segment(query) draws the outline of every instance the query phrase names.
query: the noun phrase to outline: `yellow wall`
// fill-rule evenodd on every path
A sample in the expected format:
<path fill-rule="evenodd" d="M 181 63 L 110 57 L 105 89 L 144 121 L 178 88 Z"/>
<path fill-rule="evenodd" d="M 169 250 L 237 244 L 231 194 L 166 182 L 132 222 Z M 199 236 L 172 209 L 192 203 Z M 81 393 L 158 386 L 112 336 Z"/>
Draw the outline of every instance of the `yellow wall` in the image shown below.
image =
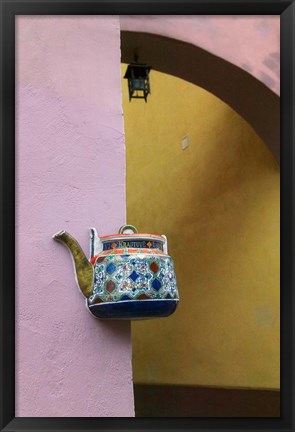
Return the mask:
<path fill-rule="evenodd" d="M 212 94 L 182 80 L 151 70 L 151 93 L 146 104 L 143 100 L 128 100 L 127 81 L 123 79 L 123 103 L 127 157 L 127 221 L 142 231 L 168 235 L 169 254 L 174 258 L 180 297 L 180 302 L 175 314 L 167 318 L 132 322 L 134 383 L 164 383 L 264 388 L 279 388 L 279 169 L 265 144 L 239 115 Z M 189 136 L 190 144 L 188 149 L 182 150 L 181 141 L 185 134 Z M 126 65 L 122 65 L 122 74 L 126 69 Z"/>

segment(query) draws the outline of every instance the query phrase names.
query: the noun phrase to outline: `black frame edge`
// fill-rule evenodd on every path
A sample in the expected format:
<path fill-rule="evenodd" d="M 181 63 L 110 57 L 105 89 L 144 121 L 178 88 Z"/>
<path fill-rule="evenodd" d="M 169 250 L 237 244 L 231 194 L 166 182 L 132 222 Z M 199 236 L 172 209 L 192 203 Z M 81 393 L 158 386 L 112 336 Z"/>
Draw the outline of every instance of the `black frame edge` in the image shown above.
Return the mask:
<path fill-rule="evenodd" d="M 1 104 L 2 112 L 1 137 L 1 195 L 2 211 L 0 244 L 1 268 L 1 336 L 5 349 L 1 349 L 1 401 L 0 410 L 1 418 L 0 429 L 4 431 L 59 430 L 130 430 L 137 429 L 154 431 L 168 428 L 164 421 L 159 420 L 156 427 L 153 419 L 128 419 L 38 418 L 15 418 L 14 366 L 15 362 L 14 335 L 14 292 L 4 287 L 14 287 L 14 255 L 15 235 L 14 231 L 15 217 L 14 167 L 15 151 L 13 144 L 15 123 L 14 116 L 14 76 L 11 72 L 15 68 L 14 47 L 14 15 L 19 14 L 61 14 L 70 12 L 74 14 L 87 14 L 95 13 L 106 14 L 113 13 L 115 8 L 129 13 L 135 2 L 116 2 L 82 1 L 76 2 L 71 0 L 61 2 L 11 1 L 0 0 L 1 12 L 1 46 L 2 56 L 1 73 Z M 293 285 L 294 254 L 293 249 L 293 212 L 294 193 L 292 187 L 294 183 L 293 174 L 294 157 L 292 145 L 294 141 L 294 87 L 293 83 L 294 67 L 294 3 L 289 1 L 231 2 L 198 2 L 198 7 L 204 7 L 203 12 L 219 14 L 215 8 L 225 7 L 222 14 L 229 14 L 229 9 L 243 14 L 239 6 L 249 14 L 249 9 L 258 13 L 263 10 L 269 14 L 281 14 L 282 31 L 281 35 L 285 48 L 282 52 L 282 86 L 283 94 L 281 106 L 282 142 L 291 144 L 282 148 L 282 164 L 287 168 L 282 172 L 281 183 L 281 190 L 286 199 L 282 203 L 282 227 L 290 226 L 290 232 L 281 228 L 282 250 L 288 256 L 281 260 L 282 276 L 282 285 L 289 284 Z M 255 420 L 249 419 L 234 420 L 228 419 L 187 419 L 173 419 L 174 429 L 188 429 L 209 430 L 210 424 L 216 431 L 218 423 L 224 428 L 237 430 L 242 421 L 253 430 L 271 430 L 290 431 L 294 430 L 293 398 L 294 374 L 289 374 L 282 368 L 282 387 L 286 393 L 282 398 L 282 419 L 263 419 L 259 426 Z M 282 347 L 289 371 L 291 371 L 294 358 L 294 320 L 290 320 L 282 314 L 282 332 L 288 336 Z M 142 9 L 139 1 L 136 7 L 136 14 L 149 14 L 154 5 L 162 9 L 163 14 L 167 13 L 169 2 L 142 2 Z M 294 296 L 292 291 L 282 298 L 282 309 L 291 316 L 294 309 Z M 179 14 L 179 10 L 192 5 L 193 3 L 181 2 L 173 8 L 175 14 Z M 107 5 L 106 9 L 102 13 L 102 7 Z M 78 9 L 74 12 L 75 5 L 79 5 Z M 195 5 L 192 9 L 198 13 Z M 286 93 L 288 86 L 291 91 Z"/>

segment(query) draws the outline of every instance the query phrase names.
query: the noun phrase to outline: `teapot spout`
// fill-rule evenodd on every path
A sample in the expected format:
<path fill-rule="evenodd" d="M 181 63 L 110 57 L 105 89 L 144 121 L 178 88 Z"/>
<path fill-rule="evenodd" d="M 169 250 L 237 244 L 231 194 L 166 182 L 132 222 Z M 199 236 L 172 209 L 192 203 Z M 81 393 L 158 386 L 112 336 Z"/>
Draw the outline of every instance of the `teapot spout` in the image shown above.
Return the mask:
<path fill-rule="evenodd" d="M 70 251 L 74 261 L 77 282 L 80 289 L 84 296 L 87 298 L 91 295 L 93 290 L 94 270 L 92 265 L 85 255 L 81 247 L 77 241 L 70 234 L 64 230 L 62 230 L 55 234 L 53 237 L 54 240 L 61 242 L 67 246 Z"/>

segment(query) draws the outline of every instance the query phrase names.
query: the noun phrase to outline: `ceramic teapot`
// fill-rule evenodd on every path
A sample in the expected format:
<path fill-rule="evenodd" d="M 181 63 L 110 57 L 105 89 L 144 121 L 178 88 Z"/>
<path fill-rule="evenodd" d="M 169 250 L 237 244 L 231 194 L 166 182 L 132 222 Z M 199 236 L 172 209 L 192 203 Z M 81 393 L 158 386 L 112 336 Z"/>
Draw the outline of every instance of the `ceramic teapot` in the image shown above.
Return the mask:
<path fill-rule="evenodd" d="M 133 225 L 123 225 L 116 234 L 99 237 L 95 228 L 90 228 L 90 261 L 85 255 L 79 244 L 70 234 L 63 230 L 52 236 L 56 240 L 62 242 L 69 248 L 74 261 L 78 285 L 86 300 L 86 304 L 89 310 L 95 317 L 103 319 L 143 319 L 169 316 L 175 311 L 179 298 L 173 262 L 172 258 L 168 255 L 166 235 L 140 234 Z"/>

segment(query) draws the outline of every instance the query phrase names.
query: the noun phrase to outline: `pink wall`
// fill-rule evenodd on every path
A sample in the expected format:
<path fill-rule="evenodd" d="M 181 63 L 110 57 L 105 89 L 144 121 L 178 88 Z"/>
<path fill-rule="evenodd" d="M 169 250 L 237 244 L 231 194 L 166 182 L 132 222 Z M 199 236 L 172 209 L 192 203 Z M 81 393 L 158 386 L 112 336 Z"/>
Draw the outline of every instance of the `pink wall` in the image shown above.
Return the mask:
<path fill-rule="evenodd" d="M 127 16 L 120 16 L 121 30 L 153 33 L 184 41 L 200 47 L 238 66 L 247 71 L 278 95 L 280 91 L 280 15 L 269 16 L 265 15 L 233 16 L 212 15 L 186 16 Z"/>
<path fill-rule="evenodd" d="M 118 18 L 109 16 L 18 16 L 16 22 L 17 105 L 16 152 L 16 395 L 16 416 L 134 416 L 132 380 L 130 326 L 129 322 L 103 322 L 95 319 L 86 310 L 84 300 L 76 285 L 71 258 L 66 248 L 52 240 L 52 235 L 60 229 L 66 229 L 75 236 L 88 254 L 88 227 L 95 226 L 101 234 L 114 233 L 125 221 L 125 157 L 124 134 L 121 100 L 120 59 L 120 31 Z"/>

